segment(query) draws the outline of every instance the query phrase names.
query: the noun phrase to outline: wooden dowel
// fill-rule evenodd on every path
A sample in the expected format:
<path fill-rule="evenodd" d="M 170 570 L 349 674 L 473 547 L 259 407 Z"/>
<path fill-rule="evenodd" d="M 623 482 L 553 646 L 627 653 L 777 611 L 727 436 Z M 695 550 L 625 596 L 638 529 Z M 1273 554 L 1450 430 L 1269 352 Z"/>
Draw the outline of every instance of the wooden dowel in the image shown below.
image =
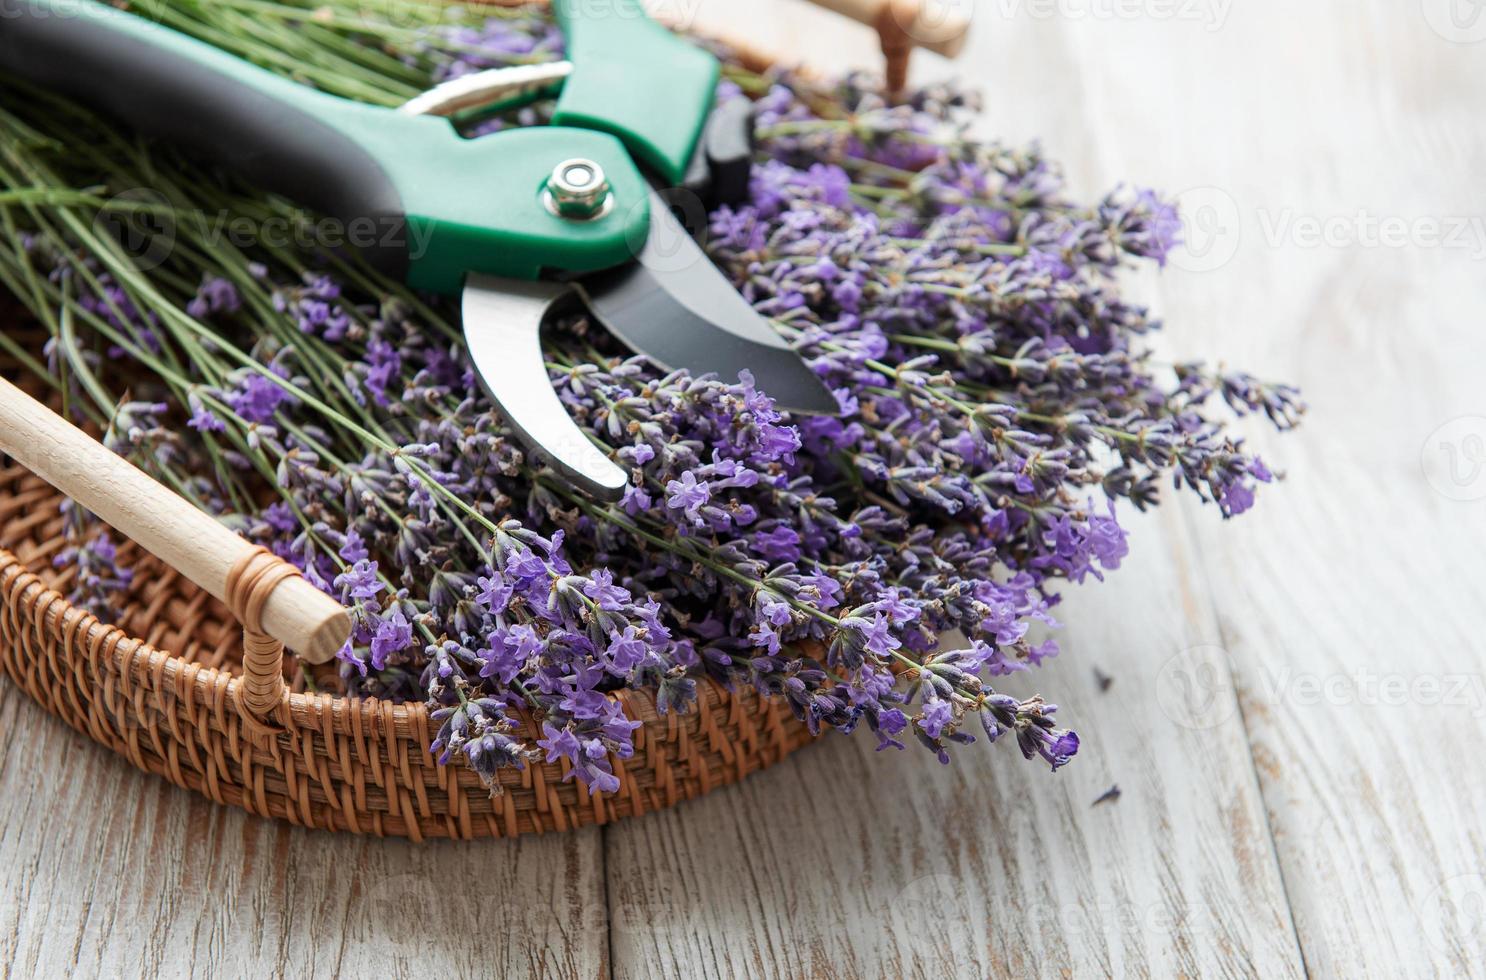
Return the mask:
<path fill-rule="evenodd" d="M 227 574 L 236 561 L 255 547 L 6 380 L 0 378 L 0 449 L 209 593 L 225 601 Z M 278 584 L 263 607 L 262 624 L 266 632 L 312 664 L 330 661 L 349 636 L 350 622 L 346 611 L 334 600 L 297 575 Z"/>
<path fill-rule="evenodd" d="M 811 0 L 807 1 L 872 28 L 877 32 L 886 61 L 886 87 L 893 92 L 901 92 L 906 86 L 910 56 L 915 47 L 921 47 L 948 58 L 956 58 L 965 46 L 971 25 L 970 0 Z M 743 62 L 751 70 L 759 70 L 776 60 L 742 39 L 719 35 L 718 39 L 744 54 Z M 691 16 L 678 16 L 663 4 L 648 4 L 656 20 L 674 29 L 688 30 L 694 27 Z M 532 3 L 546 3 L 550 0 L 475 0 L 475 2 L 507 7 L 517 7 Z"/>
<path fill-rule="evenodd" d="M 950 58 L 957 57 L 962 50 L 969 33 L 970 21 L 967 4 L 955 4 L 947 0 L 810 0 L 814 3 L 879 31 L 886 45 L 889 41 L 888 34 L 895 34 L 911 47 L 921 47 Z"/>

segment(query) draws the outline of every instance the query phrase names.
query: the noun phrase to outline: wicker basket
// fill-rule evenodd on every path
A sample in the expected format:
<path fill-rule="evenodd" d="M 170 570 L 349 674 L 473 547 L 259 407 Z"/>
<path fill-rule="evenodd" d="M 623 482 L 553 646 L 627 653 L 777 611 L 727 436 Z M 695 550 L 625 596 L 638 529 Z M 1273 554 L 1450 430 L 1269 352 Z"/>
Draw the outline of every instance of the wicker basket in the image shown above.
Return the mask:
<path fill-rule="evenodd" d="M 65 600 L 76 570 L 53 565 L 64 544 L 59 492 L 33 473 L 0 455 L 0 612 L 0 670 L 46 709 L 139 767 L 222 803 L 308 827 L 420 839 L 504 837 L 598 824 L 676 804 L 773 764 L 813 739 L 785 706 L 744 687 L 731 693 L 708 681 L 699 682 L 696 709 L 660 716 L 648 692 L 617 692 L 627 716 L 643 723 L 634 733 L 635 756 L 614 765 L 621 789 L 609 796 L 594 797 L 568 776 L 568 762 L 501 771 L 502 792 L 494 796 L 463 764 L 439 765 L 429 751 L 434 732 L 425 707 L 308 692 L 293 657 L 261 633 L 253 605 L 264 597 L 245 586 L 230 608 L 126 538 L 118 559 L 136 572 L 115 624 L 107 624 Z M 42 397 L 14 363 L 0 359 L 0 375 Z M 283 561 L 258 559 L 259 585 L 290 569 Z M 729 40 L 750 67 L 765 67 L 769 59 Z M 901 77 L 906 51 L 890 52 L 890 75 Z M 539 731 L 528 716 L 522 734 L 531 741 Z M 14 325 L 17 313 L 0 316 Z"/>
<path fill-rule="evenodd" d="M 636 756 L 616 767 L 622 788 L 610 797 L 590 796 L 576 780 L 563 781 L 569 766 L 536 764 L 502 773 L 503 793 L 491 798 L 477 776 L 460 763 L 440 767 L 428 750 L 434 734 L 425 707 L 288 690 L 265 717 L 254 714 L 242 676 L 243 631 L 225 606 L 129 542 L 120 547 L 120 560 L 137 571 L 116 625 L 106 624 L 62 598 L 75 571 L 51 567 L 63 544 L 59 493 L 22 467 L 0 468 L 0 657 L 3 672 L 49 711 L 136 765 L 219 802 L 310 827 L 413 838 L 505 836 L 599 824 L 677 803 L 772 764 L 811 739 L 787 709 L 746 689 L 730 693 L 710 683 L 699 684 L 699 706 L 688 714 L 659 716 L 648 693 L 619 692 L 628 715 L 644 723 L 635 733 Z"/>
<path fill-rule="evenodd" d="M 492 796 L 477 775 L 460 762 L 440 766 L 429 750 L 436 731 L 424 706 L 307 692 L 295 658 L 261 631 L 244 629 L 256 597 L 246 588 L 231 608 L 125 537 L 118 558 L 136 573 L 111 625 L 65 600 L 77 571 L 53 566 L 64 545 L 61 493 L 31 471 L 0 456 L 0 670 L 46 709 L 136 766 L 224 804 L 309 827 L 414 839 L 502 837 L 600 824 L 676 804 L 774 763 L 812 739 L 786 707 L 745 688 L 730 692 L 709 681 L 698 682 L 698 705 L 684 714 L 660 715 L 647 691 L 617 691 L 627 716 L 643 723 L 634 733 L 635 755 L 615 762 L 619 791 L 595 797 L 573 778 L 567 760 L 501 771 L 502 793 Z M 40 398 L 49 397 L 14 362 L 0 358 L 0 375 Z M 274 558 L 255 567 L 262 581 L 293 570 Z M 46 335 L 10 327 L 12 333 L 38 354 Z M 522 737 L 531 743 L 541 732 L 531 717 L 522 717 Z M 23 322 L 24 314 L 4 309 L 5 323 Z"/>

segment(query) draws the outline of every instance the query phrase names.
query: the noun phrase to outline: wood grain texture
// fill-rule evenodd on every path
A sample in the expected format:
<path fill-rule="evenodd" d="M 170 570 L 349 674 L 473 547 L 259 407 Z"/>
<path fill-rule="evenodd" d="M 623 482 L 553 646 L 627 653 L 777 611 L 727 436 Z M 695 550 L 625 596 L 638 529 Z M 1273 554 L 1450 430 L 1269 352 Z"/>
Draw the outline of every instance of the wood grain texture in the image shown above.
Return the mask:
<path fill-rule="evenodd" d="M 890 30 L 895 28 L 909 46 L 920 47 L 953 58 L 962 51 L 967 39 L 972 20 L 970 5 L 944 4 L 938 0 L 810 0 L 815 4 L 882 32 L 885 16 Z"/>
<path fill-rule="evenodd" d="M 1133 557 L 1107 584 L 1073 591 L 1063 611 L 1066 657 L 1012 693 L 1055 692 L 1067 721 L 1092 734 L 1079 761 L 1051 778 L 1006 745 L 963 754 L 944 770 L 913 752 L 880 757 L 862 740 L 835 739 L 799 755 L 790 765 L 676 810 L 605 830 L 615 976 L 1297 976 L 1302 963 L 1227 662 L 1213 657 L 1222 633 L 1181 512 L 1132 519 Z M 1076 24 L 1032 17 L 987 24 L 983 15 L 964 59 L 966 69 L 996 65 L 995 78 L 1036 78 L 1039 98 L 991 100 L 985 130 L 1023 139 L 1041 134 L 1082 195 L 1098 194 L 1121 179 L 1099 138 L 1084 91 L 1100 84 L 1101 64 L 1077 48 Z M 781 4 L 772 38 L 807 56 L 818 11 Z M 821 51 L 832 68 L 866 57 L 859 48 Z M 924 56 L 916 65 L 922 78 L 946 74 L 946 63 Z M 1118 803 L 1090 806 L 1115 781 L 1125 791 Z M 1117 678 L 1107 694 L 1098 694 L 1092 667 Z M 716 12 L 720 27 L 742 26 L 740 13 Z"/>
<path fill-rule="evenodd" d="M 1471 439 L 1486 436 L 1485 228 L 1479 169 L 1486 143 L 1475 94 L 1486 84 L 1486 48 L 1445 38 L 1486 36 L 1462 3 L 1452 23 L 1449 3 L 1267 4 L 1244 4 L 1216 39 L 1166 28 L 1130 32 L 1118 57 L 1101 51 L 1105 39 L 1082 37 L 1080 59 L 1119 59 L 1111 90 L 1089 92 L 1098 136 L 1116 170 L 1171 186 L 1206 185 L 1192 195 L 1213 207 L 1209 256 L 1193 274 L 1162 277 L 1161 304 L 1172 322 L 1172 343 L 1300 382 L 1313 404 L 1312 416 L 1296 437 L 1264 442 L 1290 480 L 1233 528 L 1192 517 L 1204 587 L 1218 607 L 1221 638 L 1239 693 L 1306 963 L 1317 976 L 1463 976 L 1486 972 L 1486 773 L 1479 763 L 1486 726 L 1486 645 L 1481 628 L 1486 544 L 1486 486 Z"/>
<path fill-rule="evenodd" d="M 596 830 L 498 842 L 424 844 L 312 832 L 250 817 L 145 775 L 50 717 L 15 687 L 0 685 L 0 958 L 7 976 L 185 977 L 190 976 L 383 977 L 474 976 L 594 978 L 605 974 L 607 929 L 599 839 Z"/>
<path fill-rule="evenodd" d="M 1051 778 L 1008 746 L 980 747 L 943 769 L 914 752 L 876 756 L 865 739 L 831 738 L 734 788 L 603 831 L 514 842 L 422 846 L 316 835 L 226 812 L 139 774 L 45 715 L 11 687 L 0 688 L 0 957 L 10 974 L 206 974 L 699 977 L 1056 976 L 1481 976 L 1486 959 L 1486 777 L 1477 761 L 1486 727 L 1486 642 L 1480 629 L 1486 547 L 1486 330 L 1486 241 L 1480 173 L 1486 134 L 1477 106 L 1486 76 L 1486 26 L 1447 20 L 1449 0 L 1194 1 L 1164 20 L 1130 5 L 1068 3 L 1051 9 L 1137 13 L 1046 17 L 1047 4 L 985 0 L 962 67 L 988 90 L 985 130 L 1017 143 L 1039 136 L 1084 198 L 1123 180 L 1186 192 L 1193 242 L 1168 272 L 1131 283 L 1167 317 L 1166 354 L 1207 354 L 1306 386 L 1314 413 L 1297 436 L 1253 435 L 1288 481 L 1236 523 L 1191 503 L 1132 520 L 1132 558 L 1107 584 L 1074 590 L 1062 610 L 1064 657 L 1013 691 L 1054 693 L 1086 741 L 1079 760 Z M 682 4 L 697 19 L 826 69 L 876 63 L 874 34 L 795 0 Z M 1369 244 L 1368 217 L 1406 225 L 1400 240 Z M 940 59 L 917 56 L 920 79 L 950 74 Z M 1427 222 L 1465 224 L 1449 244 Z M 1114 782 L 1125 791 L 1117 802 L 1090 806 Z M 1115 678 L 1101 694 L 1093 667 Z"/>
<path fill-rule="evenodd" d="M 1012 693 L 1058 692 L 1062 716 L 1093 736 L 1075 764 L 1050 777 L 1044 766 L 1025 763 L 1012 745 L 980 746 L 943 768 L 916 750 L 878 755 L 868 739 L 831 738 L 778 769 L 674 810 L 605 829 L 615 977 L 1144 976 L 1299 977 L 1300 961 L 1232 686 L 1197 711 L 1160 675 L 1167 659 L 1214 643 L 1219 633 L 1206 598 L 1186 584 L 1195 560 L 1179 514 L 1137 520 L 1129 565 L 1103 586 L 1081 590 L 1065 607 L 1067 659 L 1046 666 L 1034 685 L 1007 684 Z M 1119 802 L 1094 806 L 1092 802 L 1116 781 L 1124 790 Z M 1099 693 L 1092 666 L 1116 678 L 1107 693 Z"/>
<path fill-rule="evenodd" d="M 0 378 L 0 451 L 30 469 L 218 599 L 229 602 L 228 581 L 234 564 L 255 552 L 255 546 L 186 500 L 10 382 Z M 261 613 L 263 629 L 311 663 L 322 664 L 331 661 L 350 635 L 350 617 L 338 602 L 298 575 L 281 581 L 266 598 Z"/>

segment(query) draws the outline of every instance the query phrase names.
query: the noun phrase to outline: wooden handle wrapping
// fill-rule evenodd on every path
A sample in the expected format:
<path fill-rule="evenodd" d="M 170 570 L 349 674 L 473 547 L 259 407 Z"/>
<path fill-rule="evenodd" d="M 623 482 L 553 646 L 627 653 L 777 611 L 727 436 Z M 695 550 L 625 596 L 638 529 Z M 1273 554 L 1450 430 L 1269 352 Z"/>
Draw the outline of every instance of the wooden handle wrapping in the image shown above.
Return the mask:
<path fill-rule="evenodd" d="M 262 550 L 217 522 L 6 380 L 0 378 L 0 449 L 209 593 L 230 604 L 237 589 L 229 589 L 229 576 L 240 576 L 255 563 L 263 566 Z M 297 575 L 273 576 L 275 581 L 256 612 L 263 632 L 291 648 L 309 663 L 324 663 L 333 658 L 349 636 L 350 622 L 346 611 L 334 600 Z"/>

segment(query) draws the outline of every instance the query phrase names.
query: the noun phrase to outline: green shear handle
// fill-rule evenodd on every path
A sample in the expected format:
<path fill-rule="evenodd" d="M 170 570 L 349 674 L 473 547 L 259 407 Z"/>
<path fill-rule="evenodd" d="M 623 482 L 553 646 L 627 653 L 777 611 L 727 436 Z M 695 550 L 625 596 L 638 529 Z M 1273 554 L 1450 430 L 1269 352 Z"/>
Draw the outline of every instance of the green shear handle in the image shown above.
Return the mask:
<path fill-rule="evenodd" d="M 636 160 L 666 182 L 679 184 L 712 103 L 719 67 L 713 56 L 673 36 L 646 16 L 636 0 L 560 0 L 554 5 L 575 67 L 559 100 L 553 126 L 513 129 L 474 141 L 461 138 L 446 119 L 414 116 L 325 94 L 268 72 L 188 36 L 92 0 L 0 0 L 0 68 L 108 112 L 135 128 L 218 160 L 263 187 L 343 222 L 343 235 L 378 268 L 424 290 L 458 294 L 469 272 L 532 280 L 545 271 L 588 272 L 629 263 L 649 232 L 648 191 Z M 614 201 L 600 217 L 580 222 L 555 215 L 543 202 L 545 185 L 556 164 L 574 158 L 588 159 L 603 167 Z"/>

